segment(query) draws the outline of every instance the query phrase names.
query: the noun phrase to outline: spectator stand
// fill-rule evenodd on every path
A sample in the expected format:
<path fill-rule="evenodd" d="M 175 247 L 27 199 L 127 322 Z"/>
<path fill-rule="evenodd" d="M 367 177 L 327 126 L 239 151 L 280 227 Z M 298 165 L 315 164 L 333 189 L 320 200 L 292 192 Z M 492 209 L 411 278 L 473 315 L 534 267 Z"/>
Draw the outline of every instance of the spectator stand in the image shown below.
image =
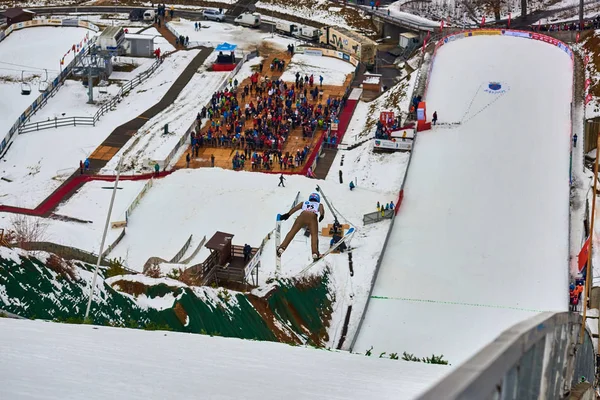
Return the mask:
<path fill-rule="evenodd" d="M 284 82 L 278 81 L 293 56 L 290 52 L 274 53 L 264 59 L 261 67 L 250 77 L 236 83 L 235 76 L 229 83 L 225 91 L 216 93 L 214 103 L 200 110 L 198 117 L 204 124 L 187 150 L 176 164 L 176 168 L 183 168 L 187 165 L 185 158 L 188 153 L 192 155 L 190 167 L 195 168 L 216 166 L 227 169 L 283 173 L 301 173 L 305 174 L 314 159 L 313 150 L 319 149 L 329 132 L 332 119 L 341 104 L 341 99 L 348 91 L 353 75 L 349 74 L 343 86 L 318 85 L 317 81 L 311 85 L 302 79 L 302 88 L 298 87 L 295 82 Z M 300 100 L 306 90 L 306 103 Z M 289 91 L 294 85 L 294 94 L 289 97 Z M 245 112 L 247 103 L 250 109 L 249 114 Z M 261 103 L 260 108 L 257 99 L 260 94 Z M 278 105 L 278 98 L 283 99 Z"/>

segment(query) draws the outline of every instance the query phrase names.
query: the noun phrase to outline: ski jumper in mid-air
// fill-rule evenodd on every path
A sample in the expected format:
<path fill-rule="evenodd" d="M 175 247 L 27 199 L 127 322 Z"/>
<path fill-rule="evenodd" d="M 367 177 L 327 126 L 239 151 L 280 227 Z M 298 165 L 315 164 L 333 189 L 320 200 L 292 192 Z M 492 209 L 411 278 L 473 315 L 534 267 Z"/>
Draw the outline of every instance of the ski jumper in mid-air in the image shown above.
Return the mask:
<path fill-rule="evenodd" d="M 280 257 L 299 230 L 307 225 L 311 236 L 311 247 L 313 259 L 318 259 L 320 255 L 318 247 L 318 222 L 322 221 L 324 217 L 324 208 L 320 201 L 320 195 L 317 193 L 312 193 L 307 201 L 300 203 L 295 206 L 287 213 L 281 215 L 281 220 L 286 220 L 294 213 L 299 210 L 302 210 L 301 214 L 296 219 L 292 227 L 281 244 L 277 251 L 278 256 Z"/>

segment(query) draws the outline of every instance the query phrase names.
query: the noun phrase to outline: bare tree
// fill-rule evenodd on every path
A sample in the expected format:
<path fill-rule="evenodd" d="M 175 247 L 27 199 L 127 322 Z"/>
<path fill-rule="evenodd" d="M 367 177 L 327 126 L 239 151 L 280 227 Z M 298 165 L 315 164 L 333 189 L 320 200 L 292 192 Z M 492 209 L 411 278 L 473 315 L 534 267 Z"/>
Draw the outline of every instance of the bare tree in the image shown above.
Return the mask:
<path fill-rule="evenodd" d="M 48 224 L 44 219 L 21 214 L 13 214 L 10 219 L 11 225 L 11 240 L 15 245 L 24 249 L 27 249 L 27 243 L 44 241 L 47 237 L 46 232 L 47 232 Z"/>

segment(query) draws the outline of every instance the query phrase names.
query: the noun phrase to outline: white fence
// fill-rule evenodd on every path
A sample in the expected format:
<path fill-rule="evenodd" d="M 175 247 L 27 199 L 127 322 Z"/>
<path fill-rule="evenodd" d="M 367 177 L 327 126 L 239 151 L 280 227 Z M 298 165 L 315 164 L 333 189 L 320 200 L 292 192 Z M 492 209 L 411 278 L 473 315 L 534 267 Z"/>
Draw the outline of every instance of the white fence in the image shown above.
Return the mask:
<path fill-rule="evenodd" d="M 133 201 L 128 208 L 125 213 L 125 219 L 127 223 L 133 211 L 137 206 L 141 200 L 143 198 L 153 185 L 154 178 L 150 178 L 146 183 L 140 192 Z"/>

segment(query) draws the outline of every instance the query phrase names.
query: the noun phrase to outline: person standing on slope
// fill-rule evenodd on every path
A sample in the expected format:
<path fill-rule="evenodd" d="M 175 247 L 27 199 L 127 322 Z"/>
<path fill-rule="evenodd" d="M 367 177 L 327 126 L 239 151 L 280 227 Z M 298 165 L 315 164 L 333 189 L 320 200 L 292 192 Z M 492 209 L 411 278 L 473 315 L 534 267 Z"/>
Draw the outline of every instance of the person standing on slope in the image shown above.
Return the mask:
<path fill-rule="evenodd" d="M 318 248 L 318 222 L 322 221 L 324 217 L 324 208 L 322 204 L 320 204 L 320 195 L 317 193 L 311 193 L 307 202 L 300 203 L 295 206 L 287 213 L 281 215 L 281 220 L 286 220 L 294 213 L 299 210 L 302 210 L 300 215 L 296 219 L 292 227 L 277 250 L 277 255 L 280 257 L 299 230 L 306 226 L 307 226 L 311 235 L 311 244 L 312 256 L 314 260 L 318 259 L 320 255 Z"/>

